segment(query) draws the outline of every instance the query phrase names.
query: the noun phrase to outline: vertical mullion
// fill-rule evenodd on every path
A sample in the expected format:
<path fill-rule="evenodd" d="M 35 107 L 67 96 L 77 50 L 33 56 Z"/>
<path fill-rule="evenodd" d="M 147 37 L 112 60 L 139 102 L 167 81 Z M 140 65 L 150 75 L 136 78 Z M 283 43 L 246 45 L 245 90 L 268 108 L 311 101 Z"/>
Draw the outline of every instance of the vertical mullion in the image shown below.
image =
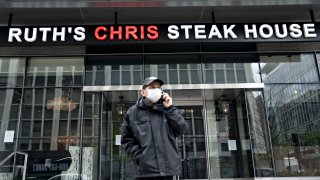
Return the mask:
<path fill-rule="evenodd" d="M 191 79 L 192 70 L 191 66 L 193 65 L 190 64 L 185 64 L 187 65 L 187 69 L 186 69 L 188 77 L 188 84 L 192 84 L 192 77 Z"/>
<path fill-rule="evenodd" d="M 265 114 L 265 115 L 267 126 L 268 135 L 269 139 L 268 137 L 269 142 L 270 150 L 271 159 L 272 167 L 275 171 L 274 172 L 274 177 L 277 177 L 276 173 L 277 173 L 275 169 L 276 165 L 275 167 L 275 159 L 273 151 L 273 147 L 271 135 L 270 120 L 268 115 L 268 111 L 267 104 L 265 96 L 265 89 L 262 89 L 261 91 L 262 95 L 263 103 Z M 260 72 L 261 81 L 262 83 L 261 69 L 260 62 L 259 64 Z M 270 89 L 271 92 L 271 85 L 268 85 Z"/>
<path fill-rule="evenodd" d="M 34 118 L 35 104 L 35 90 L 33 87 L 32 92 L 32 99 L 31 104 L 32 102 L 31 109 L 32 109 L 30 123 L 30 127 L 31 131 L 30 132 L 30 136 L 31 138 L 29 140 L 29 149 L 32 150 L 32 143 L 34 140 L 33 141 L 34 137 L 34 132 L 33 134 L 34 126 L 34 120 L 35 122 Z"/>
<path fill-rule="evenodd" d="M 82 170 L 82 158 L 83 140 L 83 126 L 84 116 L 84 112 L 83 110 L 85 105 L 84 98 L 84 93 L 83 88 L 82 86 L 80 93 L 79 111 L 78 122 L 77 135 L 80 136 L 79 143 L 80 152 L 79 153 L 79 162 L 78 167 L 79 165 L 78 172 L 78 177 L 82 177 L 81 176 Z M 82 85 L 85 85 L 86 73 L 86 67 L 87 63 L 85 57 L 84 60 L 84 66 L 82 74 Z M 92 71 L 92 77 L 93 75 L 93 69 Z M 80 179 L 82 178 L 78 178 Z"/>
<path fill-rule="evenodd" d="M 39 150 L 42 151 L 43 149 L 43 140 L 44 134 L 43 136 L 44 131 L 45 117 L 45 106 L 46 108 L 45 103 L 46 105 L 45 100 L 46 95 L 45 97 L 46 92 L 46 89 L 42 88 L 43 91 L 42 96 L 42 106 L 41 123 L 41 128 L 40 137 L 41 135 Z M 48 77 L 49 67 L 46 67 L 44 72 L 45 74 L 45 81 L 44 83 L 45 87 L 48 86 Z"/>
<path fill-rule="evenodd" d="M 180 64 L 177 64 L 176 68 L 177 76 L 177 84 L 181 84 L 180 77 Z M 169 70 L 169 75 L 170 73 L 170 68 Z"/>
<path fill-rule="evenodd" d="M 27 74 L 27 70 L 30 58 L 28 57 L 26 57 L 25 61 L 25 65 L 24 72 L 22 88 L 21 93 L 21 99 L 19 104 L 18 121 L 16 127 L 16 140 L 14 146 L 14 154 L 15 152 L 13 163 L 13 170 L 12 174 L 15 174 L 16 168 L 15 169 L 16 161 L 16 157 L 18 149 L 18 143 L 20 139 L 19 140 L 20 128 L 22 112 L 22 107 L 24 96 L 25 90 L 24 86 L 25 87 L 26 78 Z M 12 175 L 12 179 L 14 178 Z"/>
<path fill-rule="evenodd" d="M 256 170 L 255 172 L 256 167 L 255 154 L 254 155 L 255 150 L 253 146 L 253 144 L 252 129 L 255 127 L 251 127 L 251 124 L 254 124 L 249 122 L 254 121 L 253 116 L 251 119 L 251 113 L 253 112 L 250 112 L 250 107 L 249 105 L 247 92 L 253 92 L 248 90 L 243 90 L 245 103 L 246 112 L 247 122 L 248 129 L 249 133 L 248 132 L 249 136 L 250 142 L 251 155 L 253 167 L 254 170 L 253 171 L 254 177 L 256 177 Z"/>
<path fill-rule="evenodd" d="M 45 103 L 46 97 L 47 89 L 43 88 L 43 92 L 42 99 L 43 97 L 42 104 L 43 104 L 42 109 L 42 125 L 41 130 L 42 128 L 41 133 L 42 137 L 44 137 L 44 130 L 45 126 L 44 125 L 46 121 L 45 120 L 45 113 L 46 107 L 45 109 L 46 105 L 46 101 Z M 42 149 L 40 150 L 43 150 L 43 147 L 42 145 L 41 147 Z M 43 141 L 41 140 L 42 141 L 41 145 L 43 144 Z"/>
<path fill-rule="evenodd" d="M 83 112 L 84 104 L 84 92 L 82 87 L 81 92 L 80 103 L 81 107 L 80 109 L 81 113 L 80 128 L 80 140 L 79 145 L 80 149 L 79 156 L 79 162 L 78 167 L 79 165 L 78 172 L 79 177 L 81 177 L 82 171 L 82 165 L 81 167 L 82 161 L 82 155 L 83 151 L 82 153 L 83 145 L 83 132 L 84 110 Z"/>
<path fill-rule="evenodd" d="M 319 65 L 318 61 L 319 63 L 317 56 L 316 51 L 312 54 L 314 55 L 315 63 L 317 69 L 318 75 L 318 83 L 320 80 L 320 72 Z"/>
<path fill-rule="evenodd" d="M 237 68 L 236 64 L 238 63 L 233 63 L 233 69 L 234 73 L 235 81 L 234 83 L 238 83 L 237 76 Z"/>
<path fill-rule="evenodd" d="M 102 151 L 101 146 L 102 148 L 101 144 L 102 140 L 102 134 L 103 122 L 102 124 L 103 118 L 102 119 L 103 115 L 103 94 L 102 90 L 99 94 L 100 101 L 99 106 L 100 108 L 99 109 L 100 113 L 99 111 L 99 117 L 100 121 L 99 122 L 99 127 L 101 128 L 98 128 L 98 151 L 99 153 L 97 155 L 97 161 L 98 159 L 97 166 L 97 177 L 95 178 L 100 179 L 102 178 L 100 178 L 101 176 L 101 157 L 100 159 Z"/>

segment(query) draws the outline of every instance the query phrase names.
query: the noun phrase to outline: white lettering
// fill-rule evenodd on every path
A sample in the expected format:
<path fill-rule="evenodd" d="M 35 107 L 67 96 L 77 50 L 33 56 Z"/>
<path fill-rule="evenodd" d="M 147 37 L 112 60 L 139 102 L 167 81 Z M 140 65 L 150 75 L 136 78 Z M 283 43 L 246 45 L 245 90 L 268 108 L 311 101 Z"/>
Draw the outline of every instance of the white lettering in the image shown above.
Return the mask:
<path fill-rule="evenodd" d="M 37 35 L 37 28 L 32 28 L 33 32 L 32 30 L 32 37 L 31 38 L 29 37 L 30 35 L 29 29 L 30 30 L 29 28 L 25 28 L 24 37 L 25 41 L 29 42 L 33 42 L 36 41 Z"/>
<path fill-rule="evenodd" d="M 57 41 L 57 37 L 60 36 L 60 38 L 61 36 L 60 41 L 64 42 L 65 40 L 65 27 L 62 27 L 60 32 L 59 32 L 57 27 L 54 27 L 53 30 L 52 40 L 55 42 Z"/>
<path fill-rule="evenodd" d="M 18 36 L 21 36 L 22 32 L 23 31 L 19 28 L 11 28 L 9 29 L 8 42 L 13 42 L 13 37 L 14 37 L 16 41 L 21 42 L 22 42 L 21 38 Z"/>
<path fill-rule="evenodd" d="M 245 38 L 248 39 L 250 38 L 250 33 L 254 34 L 253 35 L 253 38 L 256 39 L 257 37 L 257 31 L 256 26 L 257 25 L 253 24 L 251 29 L 250 30 L 247 24 L 245 26 L 244 24 L 245 31 L 244 29 L 245 33 Z"/>
<path fill-rule="evenodd" d="M 189 29 L 192 29 L 192 25 L 181 25 L 181 29 L 184 29 L 185 31 L 185 39 L 189 39 Z"/>
<path fill-rule="evenodd" d="M 292 24 L 289 26 L 289 30 L 292 32 L 290 32 L 290 36 L 293 38 L 300 38 L 298 37 L 302 36 L 302 32 L 300 28 L 300 25 L 298 24 Z"/>
<path fill-rule="evenodd" d="M 168 33 L 169 31 L 168 36 L 170 39 L 178 39 L 179 38 L 179 34 L 178 30 L 179 28 L 175 25 L 170 25 L 168 28 Z"/>
<path fill-rule="evenodd" d="M 236 26 L 235 25 L 231 25 L 229 28 L 227 25 L 223 25 L 224 33 L 224 38 L 229 38 L 229 34 L 233 39 L 237 38 L 236 34 L 234 33 L 232 29 Z"/>
<path fill-rule="evenodd" d="M 267 24 L 262 24 L 264 25 L 261 25 L 259 29 L 259 33 L 261 37 L 267 39 L 265 38 L 270 38 L 273 34 L 273 30 L 271 26 Z M 265 30 L 267 30 L 267 33 L 265 33 Z"/>
<path fill-rule="evenodd" d="M 283 38 L 287 37 L 288 33 L 287 26 L 284 24 L 282 24 L 282 29 L 283 33 L 281 35 L 280 29 L 278 24 L 275 24 L 275 34 L 277 38 Z"/>
<path fill-rule="evenodd" d="M 315 31 L 314 24 L 305 24 L 303 25 L 304 33 L 304 37 L 309 38 L 313 37 L 317 37 L 316 33 L 314 33 Z"/>
<path fill-rule="evenodd" d="M 83 27 L 76 27 L 74 30 L 75 35 L 73 36 L 76 41 L 81 41 L 85 40 L 85 28 Z"/>
<path fill-rule="evenodd" d="M 49 31 L 50 33 L 51 29 L 52 28 L 39 28 L 39 31 L 42 32 L 42 40 L 43 42 L 47 41 L 47 35 Z"/>
<path fill-rule="evenodd" d="M 213 36 L 215 36 L 219 38 L 220 40 L 222 37 L 222 36 L 220 32 L 219 31 L 219 30 L 216 25 L 212 25 L 208 38 L 211 39 L 212 39 Z"/>
<path fill-rule="evenodd" d="M 205 29 L 205 25 L 196 25 L 194 26 L 195 32 L 195 39 L 206 39 Z M 203 34 L 200 34 L 201 33 Z"/>

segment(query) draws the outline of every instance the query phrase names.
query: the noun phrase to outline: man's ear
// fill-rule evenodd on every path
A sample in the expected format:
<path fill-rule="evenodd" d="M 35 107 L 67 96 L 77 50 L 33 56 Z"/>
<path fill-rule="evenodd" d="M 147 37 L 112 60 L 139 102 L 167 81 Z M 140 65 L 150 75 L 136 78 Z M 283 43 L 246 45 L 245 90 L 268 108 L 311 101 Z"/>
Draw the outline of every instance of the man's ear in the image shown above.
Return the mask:
<path fill-rule="evenodd" d="M 145 97 L 147 95 L 145 90 L 143 89 L 141 89 L 140 92 L 141 96 Z"/>

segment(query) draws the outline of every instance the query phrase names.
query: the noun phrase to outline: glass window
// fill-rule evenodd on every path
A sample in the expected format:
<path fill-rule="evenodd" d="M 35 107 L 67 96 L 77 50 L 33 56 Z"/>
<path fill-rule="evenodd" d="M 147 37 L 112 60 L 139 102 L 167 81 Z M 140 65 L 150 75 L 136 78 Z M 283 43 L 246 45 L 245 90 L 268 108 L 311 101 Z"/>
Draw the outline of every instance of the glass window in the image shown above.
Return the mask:
<path fill-rule="evenodd" d="M 19 150 L 28 152 L 28 159 L 27 178 L 48 179 L 57 176 L 62 176 L 67 173 L 77 174 L 80 160 L 79 158 L 80 146 L 79 142 L 80 136 L 80 123 L 81 117 L 80 115 L 76 116 L 71 115 L 74 111 L 79 112 L 80 104 L 81 88 L 38 88 L 36 89 L 25 89 L 24 98 L 22 104 L 22 113 L 21 132 L 19 135 Z M 23 163 L 23 159 L 17 159 L 17 163 L 19 164 Z"/>
<path fill-rule="evenodd" d="M 22 90 L 20 89 L 0 89 L 0 145 L 0 162 L 2 162 L 8 155 L 14 151 L 14 145 L 17 138 L 17 125 L 19 112 L 19 108 L 21 101 Z M 0 169 L 1 175 L 4 172 L 8 174 L 14 170 L 10 167 L 13 167 L 13 157 L 8 159 L 8 160 L 3 163 L 5 163 Z M 5 138 L 5 136 L 8 132 L 13 132 L 13 139 L 9 138 Z M 28 133 L 28 124 L 26 124 L 26 131 L 22 132 L 23 133 Z M 7 142 L 3 142 L 7 139 Z M 17 178 L 15 177 L 17 176 L 13 177 L 11 178 Z"/>
<path fill-rule="evenodd" d="M 9 87 L 21 87 L 23 83 L 23 79 L 25 67 L 25 59 L 23 58 L 0 58 L 0 86 Z"/>
<path fill-rule="evenodd" d="M 268 83 L 298 83 L 315 82 L 319 82 L 319 78 L 318 71 L 316 67 L 314 55 L 312 54 L 300 54 L 296 55 L 280 55 L 260 56 L 261 71 L 263 82 Z"/>
<path fill-rule="evenodd" d="M 221 90 L 213 89 L 204 90 L 205 105 L 206 109 L 206 122 L 208 142 L 206 151 L 207 153 L 211 175 L 209 179 L 234 178 L 248 178 L 254 176 L 253 167 L 254 169 L 254 162 L 252 153 L 261 148 L 260 156 L 265 158 L 259 167 L 265 165 L 269 167 L 271 160 L 267 155 L 266 149 L 268 148 L 267 144 L 261 144 L 259 148 L 252 149 L 251 142 L 251 136 L 253 133 L 249 127 L 248 124 L 254 120 L 255 121 L 265 120 L 262 113 L 258 114 L 264 107 L 257 106 L 256 99 L 251 98 L 254 104 L 252 104 L 256 110 L 251 114 L 254 114 L 256 119 L 247 119 L 249 108 L 246 104 L 246 95 L 243 89 L 235 89 L 229 90 L 225 89 Z M 265 130 L 258 126 L 257 126 L 252 128 L 258 128 L 262 131 Z M 266 142 L 265 140 L 259 139 L 259 142 Z"/>
<path fill-rule="evenodd" d="M 267 85 L 265 88 L 265 99 L 267 107 L 267 114 L 269 118 L 273 151 L 276 164 L 276 171 L 277 176 L 311 176 L 318 175 L 319 169 L 319 162 L 320 128 L 319 120 L 320 114 L 319 115 L 320 102 L 318 98 L 320 93 L 320 85 L 310 85 L 306 84 L 300 85 L 289 84 L 291 85 Z M 285 97 L 279 95 L 283 94 L 289 94 L 292 89 L 295 91 L 293 95 Z M 318 110 L 313 116 L 308 110 Z"/>
<path fill-rule="evenodd" d="M 203 69 L 206 71 L 210 70 L 213 71 L 213 74 L 205 72 L 204 77 L 204 83 L 260 83 L 261 81 L 259 70 L 259 64 L 251 62 L 258 62 L 258 58 L 253 54 L 204 54 L 202 59 L 203 65 Z"/>
<path fill-rule="evenodd" d="M 31 58 L 29 64 L 27 71 L 27 77 L 26 86 L 38 86 L 42 87 L 53 86 L 72 86 L 74 85 L 79 86 L 83 86 L 82 77 L 84 65 L 84 61 L 83 58 L 67 57 L 63 57 L 59 58 L 55 57 L 47 57 L 45 58 Z"/>
<path fill-rule="evenodd" d="M 262 91 L 247 91 L 245 92 L 247 108 L 247 115 L 248 115 L 251 134 L 251 142 L 248 140 L 244 141 L 243 145 L 253 149 L 252 153 L 253 153 L 255 173 L 257 177 L 271 177 L 275 176 L 272 164 L 272 154 L 270 145 L 270 141 L 268 125 L 267 118 L 264 106 L 264 101 Z"/>
<path fill-rule="evenodd" d="M 84 110 L 85 112 L 83 129 L 83 133 L 85 137 L 89 137 L 91 138 L 98 135 L 99 131 L 100 130 L 94 127 L 100 127 L 99 123 L 100 122 L 96 120 L 99 120 L 100 112 L 100 98 L 101 98 L 100 94 L 86 93 L 85 95 Z"/>
<path fill-rule="evenodd" d="M 145 55 L 145 66 L 146 74 L 150 74 L 150 76 L 155 76 L 163 80 L 167 84 L 198 84 L 202 83 L 201 67 L 200 60 L 200 55 Z"/>
<path fill-rule="evenodd" d="M 226 71 L 227 77 L 227 82 L 230 83 L 235 83 L 236 81 L 235 74 L 233 69 L 229 70 Z"/>
<path fill-rule="evenodd" d="M 93 86 L 94 85 L 140 85 L 144 78 L 143 77 L 142 60 L 142 56 L 114 56 L 91 56 L 87 58 L 86 63 L 86 76 L 85 85 Z"/>
<path fill-rule="evenodd" d="M 216 78 L 216 83 L 225 83 L 225 77 L 224 70 L 216 70 L 216 76 L 215 74 Z"/>
<path fill-rule="evenodd" d="M 6 154 L 6 150 L 11 150 L 11 149 L 7 147 L 12 147 L 13 143 L 9 142 L 6 143 L 2 140 L 4 140 L 5 131 L 7 130 L 11 130 L 16 131 L 16 125 L 18 120 L 19 108 L 18 108 L 20 103 L 21 97 L 21 93 L 22 93 L 21 89 L 3 89 L 1 90 L 0 91 L 0 120 L 0 140 L 1 138 L 0 145 L 0 155 L 2 155 L 2 153 Z"/>
<path fill-rule="evenodd" d="M 320 54 L 317 53 L 316 56 L 319 70 L 320 73 Z"/>

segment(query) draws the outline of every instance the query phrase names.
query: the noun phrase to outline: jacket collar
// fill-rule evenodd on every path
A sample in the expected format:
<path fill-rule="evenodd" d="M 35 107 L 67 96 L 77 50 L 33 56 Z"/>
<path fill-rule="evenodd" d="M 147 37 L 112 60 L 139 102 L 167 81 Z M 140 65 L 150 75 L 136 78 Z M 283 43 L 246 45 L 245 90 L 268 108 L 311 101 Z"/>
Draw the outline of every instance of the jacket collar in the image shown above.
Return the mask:
<path fill-rule="evenodd" d="M 145 97 L 141 97 L 141 99 L 140 97 L 136 103 L 136 105 L 140 108 L 145 109 L 150 108 L 148 109 L 153 109 L 159 111 L 163 111 L 164 109 L 163 105 L 161 104 L 156 104 L 153 106 L 149 106 L 146 101 Z"/>

